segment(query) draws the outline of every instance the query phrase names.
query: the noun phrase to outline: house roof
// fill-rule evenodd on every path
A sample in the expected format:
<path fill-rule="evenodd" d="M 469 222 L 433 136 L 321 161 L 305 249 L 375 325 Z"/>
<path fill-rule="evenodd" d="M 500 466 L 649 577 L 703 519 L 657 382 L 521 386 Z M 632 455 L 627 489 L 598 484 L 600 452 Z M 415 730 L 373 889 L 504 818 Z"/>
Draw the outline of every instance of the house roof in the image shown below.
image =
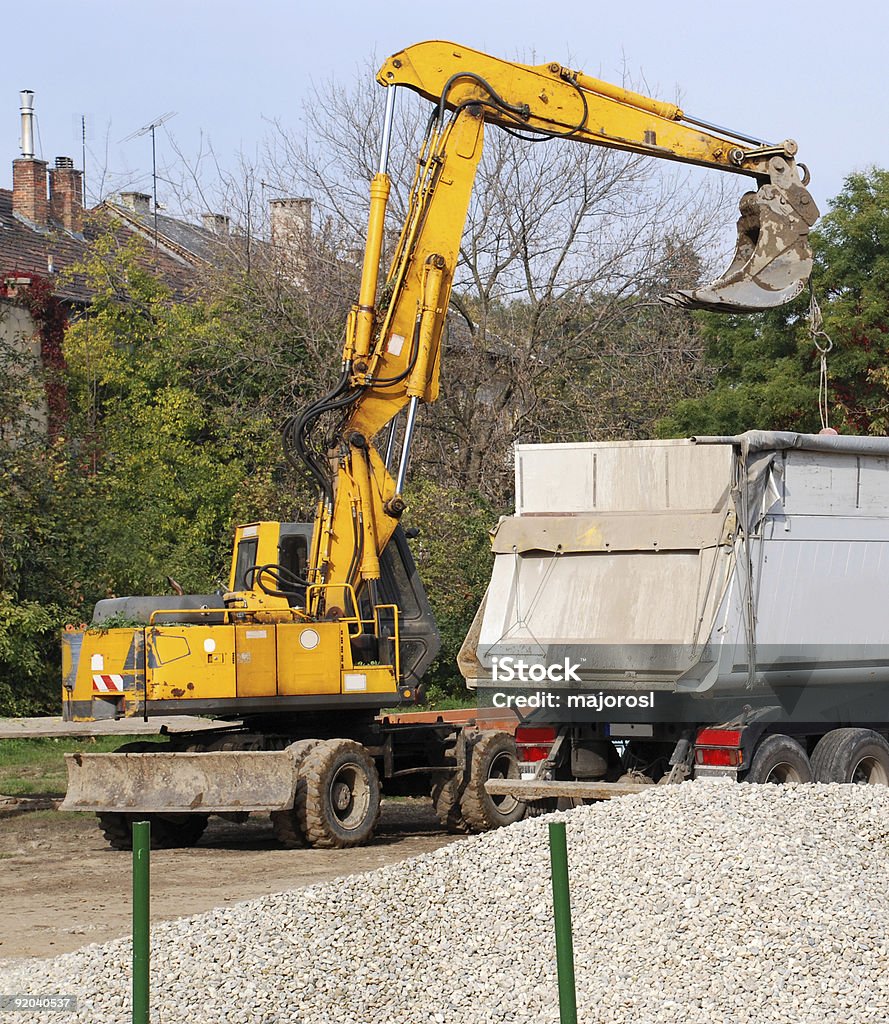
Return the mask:
<path fill-rule="evenodd" d="M 91 242 L 110 227 L 123 244 L 133 229 L 119 218 L 112 218 L 103 205 L 87 213 L 83 235 L 72 233 L 53 221 L 44 229 L 38 228 L 12 214 L 12 191 L 0 188 L 0 286 L 5 278 L 35 274 L 53 281 L 55 295 L 66 301 L 86 306 L 91 301 L 91 294 L 83 275 L 66 273 L 82 260 Z M 186 260 L 169 252 L 163 243 L 156 251 L 153 247 L 146 251 L 142 261 L 147 269 L 159 276 L 170 289 L 177 300 L 182 301 L 195 291 L 197 265 L 206 261 L 199 259 Z"/>
<path fill-rule="evenodd" d="M 230 239 L 206 228 L 159 213 L 156 219 L 159 245 L 174 259 L 187 265 L 213 264 L 230 243 Z M 107 212 L 141 236 L 153 242 L 155 229 L 155 213 L 149 210 L 144 213 L 106 199 L 97 209 Z"/>
<path fill-rule="evenodd" d="M 0 280 L 20 274 L 37 274 L 42 277 L 53 278 L 82 259 L 85 249 L 86 241 L 59 228 L 54 228 L 43 231 L 32 227 L 12 215 L 12 191 L 0 188 Z M 70 280 L 60 280 L 56 293 L 58 297 L 83 304 L 89 301 L 89 292 L 82 278 L 75 277 Z"/>

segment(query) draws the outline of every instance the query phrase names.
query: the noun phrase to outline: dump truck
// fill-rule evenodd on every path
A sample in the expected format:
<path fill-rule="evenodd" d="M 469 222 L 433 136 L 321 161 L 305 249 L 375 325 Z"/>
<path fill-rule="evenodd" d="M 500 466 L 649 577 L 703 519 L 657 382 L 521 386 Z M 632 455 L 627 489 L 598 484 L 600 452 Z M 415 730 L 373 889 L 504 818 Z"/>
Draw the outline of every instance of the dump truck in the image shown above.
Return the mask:
<path fill-rule="evenodd" d="M 517 710 L 523 719 L 516 731 L 519 764 L 511 779 L 488 782 L 489 793 L 532 803 L 608 797 L 654 784 L 717 776 L 752 782 L 889 782 L 889 438 L 751 431 L 740 435 L 670 440 L 516 446 L 516 515 L 503 518 L 492 532 L 494 565 L 487 593 L 460 653 L 460 669 L 484 706 Z"/>
<path fill-rule="evenodd" d="M 135 747 L 111 754 L 70 756 L 67 809 L 94 810 L 111 845 L 127 846 L 132 816 L 151 817 L 157 844 L 194 843 L 211 813 L 236 816 L 268 810 L 282 842 L 344 847 L 367 841 L 379 816 L 381 792 L 432 792 L 441 819 L 452 828 L 478 829 L 508 823 L 525 812 L 520 802 L 487 792 L 485 782 L 508 779 L 516 770 L 516 749 L 509 733 L 466 723 L 397 720 L 380 712 L 416 704 L 424 674 L 438 650 L 438 634 L 401 523 L 411 447 L 420 407 L 438 398 L 443 331 L 466 217 L 488 125 L 528 138 L 595 145 L 746 176 L 757 186 L 741 198 L 737 249 L 728 271 L 711 284 L 663 297 L 669 304 L 737 313 L 772 308 L 793 300 L 805 285 L 813 262 L 807 234 L 818 215 L 793 140 L 774 144 L 710 124 L 668 104 L 594 78 L 555 62 L 536 67 L 504 61 L 450 42 L 432 41 L 406 48 L 385 61 L 376 78 L 387 93 L 379 167 L 371 182 L 368 229 L 358 299 L 349 313 L 337 383 L 284 424 L 285 454 L 297 469 L 310 472 L 320 495 L 313 523 L 254 522 L 238 527 L 225 593 L 162 598 L 121 598 L 99 603 L 89 628 L 71 630 L 63 640 L 63 707 L 72 720 L 208 713 L 222 722 L 217 736 L 178 734 L 164 750 Z M 396 93 L 402 87 L 432 102 L 401 231 L 383 288 L 379 276 L 390 182 L 387 171 Z"/>

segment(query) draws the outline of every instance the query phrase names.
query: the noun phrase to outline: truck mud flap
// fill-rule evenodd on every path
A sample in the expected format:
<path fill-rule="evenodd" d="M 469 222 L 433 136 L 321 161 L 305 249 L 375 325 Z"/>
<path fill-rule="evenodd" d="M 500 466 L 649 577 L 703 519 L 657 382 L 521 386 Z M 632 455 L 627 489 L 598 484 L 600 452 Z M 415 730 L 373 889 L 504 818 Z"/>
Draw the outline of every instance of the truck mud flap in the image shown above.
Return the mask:
<path fill-rule="evenodd" d="M 67 811 L 107 811 L 161 813 L 264 811 L 281 810 L 292 806 L 296 775 L 294 761 L 286 751 L 173 752 L 151 753 L 66 754 L 68 781 L 67 794 L 59 809 Z"/>

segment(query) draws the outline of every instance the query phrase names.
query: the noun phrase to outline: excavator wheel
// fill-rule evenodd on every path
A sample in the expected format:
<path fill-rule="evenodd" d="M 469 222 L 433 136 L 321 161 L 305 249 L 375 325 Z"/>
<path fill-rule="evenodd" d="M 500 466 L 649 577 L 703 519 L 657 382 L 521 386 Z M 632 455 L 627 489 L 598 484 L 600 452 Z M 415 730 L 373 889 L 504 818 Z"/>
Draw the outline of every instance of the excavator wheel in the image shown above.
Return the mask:
<path fill-rule="evenodd" d="M 109 812 L 98 812 L 97 817 L 100 829 L 109 845 L 115 850 L 132 850 L 132 823 L 139 821 L 148 821 L 150 825 L 151 849 L 167 849 L 191 847 L 197 843 L 205 831 L 209 816 L 205 814 L 180 814 L 164 816 L 152 814 Z"/>
<path fill-rule="evenodd" d="M 558 802 L 555 798 L 554 799 L 540 800 L 527 803 L 524 817 L 527 819 L 540 817 L 558 810 Z"/>
<path fill-rule="evenodd" d="M 304 834 L 300 826 L 295 806 L 282 810 L 270 812 L 270 818 L 275 837 L 281 845 L 289 849 L 304 848 L 308 845 Z M 305 785 L 301 775 L 302 765 L 308 753 L 322 743 L 319 739 L 307 739 L 295 742 L 287 748 L 290 752 L 294 760 L 294 771 L 297 777 L 296 792 Z"/>
<path fill-rule="evenodd" d="M 372 835 L 380 814 L 381 802 L 379 777 L 373 760 L 361 744 L 347 739 L 332 739 L 320 743 L 306 755 L 301 768 L 295 803 L 296 820 L 309 845 L 316 848 L 348 848 L 366 843 Z"/>
<path fill-rule="evenodd" d="M 164 816 L 150 813 L 96 812 L 99 827 L 108 843 L 113 849 L 125 851 L 132 850 L 132 824 L 137 821 L 148 821 L 150 825 L 151 849 L 166 849 L 190 847 L 195 845 L 204 833 L 210 816 L 203 814 L 180 814 Z M 114 753 L 150 753 L 162 749 L 158 744 L 144 741 L 134 741 L 118 747 Z"/>
<path fill-rule="evenodd" d="M 442 826 L 451 834 L 468 834 L 471 829 L 463 814 L 460 804 L 465 785 L 465 776 L 459 766 L 465 765 L 466 749 L 466 739 L 464 733 L 460 733 L 444 748 L 441 760 L 441 766 L 454 766 L 455 771 L 451 773 L 439 772 L 432 773 L 431 796 L 435 812 Z"/>
<path fill-rule="evenodd" d="M 514 737 L 504 732 L 485 733 L 472 747 L 469 777 L 460 800 L 460 810 L 471 831 L 484 831 L 514 823 L 525 816 L 526 804 L 511 796 L 490 796 L 485 789 L 485 782 L 489 779 L 515 779 L 519 778 L 518 759 Z"/>
<path fill-rule="evenodd" d="M 114 753 L 118 754 L 125 753 L 150 753 L 160 751 L 165 749 L 166 745 L 159 744 L 145 741 L 134 741 L 125 744 L 115 749 Z"/>
<path fill-rule="evenodd" d="M 469 824 L 464 817 L 461 808 L 461 786 L 462 780 L 457 773 L 452 774 L 436 773 L 432 781 L 431 796 L 435 812 L 441 824 L 451 834 L 468 834 L 471 830 Z"/>

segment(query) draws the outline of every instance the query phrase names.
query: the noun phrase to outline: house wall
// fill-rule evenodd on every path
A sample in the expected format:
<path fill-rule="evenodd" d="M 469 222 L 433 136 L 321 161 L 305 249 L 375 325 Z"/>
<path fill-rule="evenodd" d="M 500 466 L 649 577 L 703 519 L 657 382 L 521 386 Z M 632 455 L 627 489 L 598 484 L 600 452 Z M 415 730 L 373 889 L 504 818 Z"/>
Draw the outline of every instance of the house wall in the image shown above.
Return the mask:
<path fill-rule="evenodd" d="M 0 300 L 0 377 L 13 376 L 17 373 L 23 376 L 40 361 L 40 340 L 37 328 L 28 311 L 19 305 Z M 0 421 L 0 431 L 7 431 L 6 440 L 15 440 L 8 433 L 25 433 L 35 429 L 45 435 L 48 430 L 48 409 L 45 394 L 41 388 L 34 397 L 36 401 L 23 403 L 20 421 L 10 429 Z"/>

